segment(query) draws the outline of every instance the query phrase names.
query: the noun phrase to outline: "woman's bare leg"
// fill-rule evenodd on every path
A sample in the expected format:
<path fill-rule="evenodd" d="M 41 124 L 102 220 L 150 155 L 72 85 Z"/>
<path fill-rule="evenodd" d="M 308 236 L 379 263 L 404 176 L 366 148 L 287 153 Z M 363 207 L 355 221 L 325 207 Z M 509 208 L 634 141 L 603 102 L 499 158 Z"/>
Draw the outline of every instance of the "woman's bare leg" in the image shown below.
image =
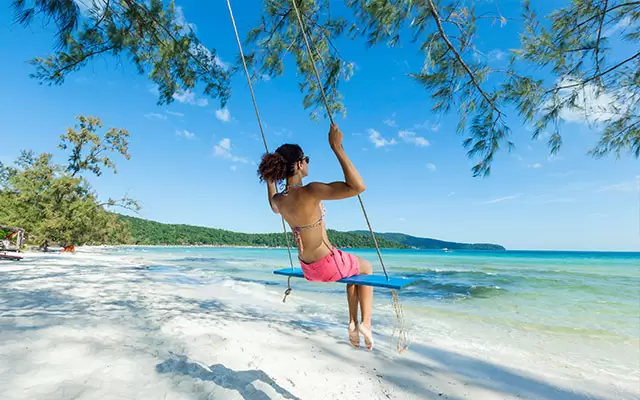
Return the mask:
<path fill-rule="evenodd" d="M 373 341 L 371 325 L 371 321 L 373 297 L 373 287 L 357 285 L 357 294 L 359 302 L 362 319 L 359 328 L 365 339 L 365 343 L 368 349 L 372 351 L 373 345 Z M 369 262 L 359 257 L 357 257 L 359 264 L 360 274 L 367 275 L 372 274 L 372 267 Z"/>
<path fill-rule="evenodd" d="M 360 346 L 360 341 L 359 332 L 357 328 L 358 314 L 358 291 L 356 285 L 352 284 L 348 284 L 346 287 L 348 304 L 349 312 L 349 339 L 351 343 L 354 347 L 359 348 Z"/>

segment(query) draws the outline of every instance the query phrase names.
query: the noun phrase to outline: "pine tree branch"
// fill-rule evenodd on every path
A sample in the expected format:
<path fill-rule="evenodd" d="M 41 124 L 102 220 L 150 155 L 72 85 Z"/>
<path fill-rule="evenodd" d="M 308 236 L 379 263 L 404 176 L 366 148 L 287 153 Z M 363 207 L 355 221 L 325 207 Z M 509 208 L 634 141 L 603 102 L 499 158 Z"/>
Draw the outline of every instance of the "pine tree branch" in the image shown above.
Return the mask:
<path fill-rule="evenodd" d="M 640 5 L 640 1 L 632 1 L 634 2 L 629 2 L 616 5 L 595 14 L 589 18 L 579 23 L 573 28 L 569 30 L 566 34 L 567 35 L 571 34 L 576 30 L 580 28 L 584 25 L 588 23 L 602 15 L 603 17 L 610 12 L 622 7 L 631 7 Z"/>
<path fill-rule="evenodd" d="M 583 85 L 585 85 L 590 82 L 601 77 L 629 62 L 639 57 L 640 57 L 640 51 L 632 56 L 626 59 L 604 71 L 598 74 L 594 75 L 583 81 L 576 83 L 568 85 L 556 87 L 548 90 L 544 93 L 545 95 L 550 93 Z"/>
<path fill-rule="evenodd" d="M 178 39 L 161 23 L 148 13 L 146 12 L 144 14 L 138 11 L 135 11 L 142 17 L 147 17 L 157 26 L 161 28 L 174 43 L 179 43 Z M 211 65 L 207 66 L 203 63 L 189 51 L 186 51 L 188 57 L 195 61 L 199 65 L 206 70 L 210 71 Z M 133 6 L 136 8 L 141 7 L 134 1 L 132 5 L 132 0 L 123 0 L 131 10 Z M 147 11 L 146 7 L 142 6 L 145 11 Z"/>
<path fill-rule="evenodd" d="M 102 207 L 106 206 L 115 207 L 119 207 L 125 209 L 126 209 L 135 213 L 140 216 L 139 210 L 136 206 L 132 206 L 114 203 L 106 202 L 103 203 L 97 204 L 97 207 Z M 121 201 L 123 200 L 122 198 Z"/>
<path fill-rule="evenodd" d="M 67 64 L 53 72 L 50 76 L 57 76 L 62 72 L 73 68 L 79 64 L 92 57 L 96 55 L 104 53 L 112 50 L 116 48 L 116 45 L 112 45 L 98 50 L 92 51 L 83 55 L 83 56 L 74 62 L 73 63 Z"/>
<path fill-rule="evenodd" d="M 464 61 L 461 56 L 457 50 L 453 45 L 449 39 L 444 31 L 440 18 L 433 0 L 428 0 L 431 9 L 431 13 L 435 21 L 439 31 L 440 35 L 447 45 L 451 50 L 454 54 L 457 60 L 466 71 L 472 83 L 482 96 L 488 102 L 492 109 L 496 111 L 498 115 L 502 115 L 502 112 L 496 107 L 494 103 L 489 97 L 486 92 L 482 89 L 476 79 L 475 75 Z"/>
<path fill-rule="evenodd" d="M 305 18 L 315 26 L 319 28 L 322 32 L 323 30 L 323 35 L 327 40 L 330 45 L 334 50 L 338 56 L 341 60 L 345 61 L 343 57 L 341 55 L 338 49 L 333 43 L 331 39 L 327 34 L 328 29 L 320 25 L 305 14 L 302 14 Z"/>
<path fill-rule="evenodd" d="M 105 0 L 105 8 L 103 13 L 99 20 L 96 22 L 92 28 L 87 31 L 90 31 L 95 30 L 104 20 L 109 11 L 110 5 L 110 0 Z"/>
<path fill-rule="evenodd" d="M 269 37 L 264 44 L 265 44 L 269 43 L 272 39 L 274 35 L 279 28 L 285 20 L 292 10 L 290 7 L 287 12 L 284 14 L 280 20 L 276 25 L 274 29 L 270 32 L 270 36 Z"/>
<path fill-rule="evenodd" d="M 605 17 L 607 13 L 608 0 L 605 0 L 604 2 L 602 14 L 599 24 L 595 46 L 594 56 L 595 60 L 596 70 L 596 74 L 600 74 L 600 62 L 598 57 L 599 55 L 599 48 L 601 39 L 602 29 Z"/>

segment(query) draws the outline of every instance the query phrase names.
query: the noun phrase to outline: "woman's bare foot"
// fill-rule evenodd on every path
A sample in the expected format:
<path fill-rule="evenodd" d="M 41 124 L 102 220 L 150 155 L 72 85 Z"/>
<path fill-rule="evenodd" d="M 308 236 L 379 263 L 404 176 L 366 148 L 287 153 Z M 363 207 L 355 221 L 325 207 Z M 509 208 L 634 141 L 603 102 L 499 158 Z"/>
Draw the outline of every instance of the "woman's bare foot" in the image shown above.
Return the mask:
<path fill-rule="evenodd" d="M 349 325 L 349 340 L 352 346 L 359 349 L 360 347 L 360 338 L 359 333 L 358 326 L 356 323 L 352 322 Z"/>
<path fill-rule="evenodd" d="M 370 327 L 367 327 L 362 323 L 358 325 L 359 332 L 364 336 L 365 344 L 368 350 L 372 350 L 373 348 L 373 340 L 372 333 Z"/>

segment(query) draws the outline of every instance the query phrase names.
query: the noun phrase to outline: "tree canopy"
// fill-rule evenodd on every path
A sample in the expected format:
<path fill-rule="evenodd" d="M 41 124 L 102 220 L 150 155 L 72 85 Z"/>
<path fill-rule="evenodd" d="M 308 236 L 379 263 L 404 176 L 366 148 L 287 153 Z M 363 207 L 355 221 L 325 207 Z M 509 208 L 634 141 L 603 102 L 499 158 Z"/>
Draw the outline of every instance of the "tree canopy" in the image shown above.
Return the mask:
<path fill-rule="evenodd" d="M 159 96 L 158 104 L 167 104 L 173 102 L 176 95 L 182 95 L 194 88 L 197 83 L 204 84 L 204 93 L 218 99 L 224 105 L 230 96 L 229 73 L 212 48 L 207 48 L 198 38 L 171 1 L 166 4 L 159 0 L 151 0 L 144 2 L 132 0 L 12 0 L 16 22 L 28 26 L 37 16 L 57 27 L 57 39 L 54 53 L 46 57 L 37 57 L 29 61 L 37 68 L 32 76 L 43 83 L 61 85 L 69 73 L 79 70 L 92 60 L 107 55 L 118 57 L 122 55 L 128 56 L 140 74 L 147 72 L 149 77 L 158 87 Z"/>
<path fill-rule="evenodd" d="M 546 131 L 551 154 L 557 153 L 562 145 L 561 124 L 562 113 L 580 111 L 602 131 L 600 140 L 588 153 L 599 158 L 610 153 L 630 152 L 637 158 L 640 152 L 640 1 L 574 0 L 540 19 L 528 0 L 522 1 L 520 48 L 511 50 L 507 68 L 497 69 L 490 66 L 480 52 L 478 43 L 487 29 L 495 29 L 516 19 L 502 14 L 497 1 L 447 0 L 344 0 L 351 15 L 340 15 L 328 0 L 297 0 L 305 30 L 309 36 L 315 59 L 322 72 L 322 84 L 331 104 L 332 111 L 345 111 L 338 90 L 339 80 L 352 75 L 352 63 L 344 58 L 334 43 L 338 37 L 363 38 L 369 46 L 383 44 L 393 47 L 408 37 L 425 56 L 422 69 L 409 74 L 417 83 L 423 86 L 434 102 L 433 111 L 445 113 L 455 109 L 459 115 L 458 132 L 468 134 L 463 144 L 478 161 L 473 167 L 474 175 L 488 176 L 494 156 L 503 147 L 512 148 L 511 129 L 505 120 L 507 109 L 515 109 L 524 123 L 533 124 L 533 139 Z M 293 2 L 286 0 L 264 1 L 263 16 L 259 24 L 248 34 L 245 43 L 252 49 L 247 56 L 254 68 L 271 77 L 283 74 L 285 54 L 291 53 L 296 60 L 305 107 L 315 110 L 324 106 L 311 67 L 312 60 L 302 42 L 300 25 L 293 11 Z"/>
<path fill-rule="evenodd" d="M 46 241 L 63 244 L 121 243 L 130 241 L 129 233 L 125 226 L 114 214 L 107 212 L 105 208 L 111 206 L 119 206 L 138 211 L 138 207 L 134 200 L 125 197 L 119 200 L 109 199 L 101 203 L 83 173 L 87 172 L 100 173 L 99 163 L 115 168 L 114 162 L 104 152 L 116 152 L 128 156 L 126 152 L 128 131 L 111 129 L 102 137 L 95 132 L 95 128 L 103 125 L 98 118 L 79 116 L 82 128 L 79 132 L 70 127 L 63 136 L 61 148 L 66 149 L 68 145 L 72 147 L 68 165 L 53 164 L 53 154 L 49 153 L 36 154 L 29 150 L 23 150 L 12 166 L 0 163 L 0 224 L 20 227 L 25 229 L 28 242 L 40 244 Z M 88 149 L 88 154 L 84 159 L 81 155 Z M 87 121 L 91 121 L 91 130 L 86 125 Z M 85 149 L 90 142 L 91 148 Z"/>
<path fill-rule="evenodd" d="M 457 132 L 466 135 L 463 144 L 476 162 L 472 169 L 474 176 L 489 176 L 494 158 L 502 148 L 513 149 L 512 130 L 506 119 L 507 113 L 515 112 L 524 124 L 533 125 L 533 139 L 545 134 L 551 154 L 556 154 L 562 146 L 562 113 L 579 112 L 602 133 L 588 152 L 593 157 L 627 153 L 640 158 L 640 2 L 619 0 L 572 0 L 541 18 L 528 0 L 523 0 L 521 16 L 502 15 L 498 1 L 474 0 L 344 0 L 344 8 L 326 0 L 265 0 L 260 20 L 246 36 L 247 60 L 255 75 L 274 77 L 284 73 L 284 60 L 289 53 L 295 60 L 304 105 L 314 117 L 324 107 L 311 62 L 317 62 L 332 113 L 344 113 L 345 109 L 339 90 L 339 83 L 353 74 L 353 62 L 347 60 L 334 43 L 341 37 L 364 41 L 370 46 L 384 45 L 394 47 L 408 38 L 424 56 L 424 65 L 410 74 L 433 101 L 432 111 L 439 113 L 458 112 Z M 51 56 L 31 60 L 36 66 L 35 77 L 43 82 L 59 84 L 69 72 L 79 69 L 89 60 L 102 55 L 127 53 L 141 73 L 150 69 L 149 78 L 159 86 L 160 104 L 171 102 L 176 93 L 193 88 L 196 83 L 204 83 L 205 93 L 218 98 L 223 105 L 230 96 L 229 74 L 217 57 L 215 49 L 206 47 L 194 33 L 171 1 L 166 4 L 159 0 L 140 3 L 133 0 L 94 0 L 90 7 L 73 0 L 33 0 L 12 0 L 18 22 L 27 24 L 38 15 L 53 22 L 58 28 L 58 47 Z M 511 49 L 507 66 L 499 69 L 491 67 L 478 46 L 486 31 L 517 22 L 522 24 L 519 48 Z M 302 38 L 299 20 L 293 11 L 292 1 L 296 1 L 312 49 L 313 59 L 309 57 Z"/>

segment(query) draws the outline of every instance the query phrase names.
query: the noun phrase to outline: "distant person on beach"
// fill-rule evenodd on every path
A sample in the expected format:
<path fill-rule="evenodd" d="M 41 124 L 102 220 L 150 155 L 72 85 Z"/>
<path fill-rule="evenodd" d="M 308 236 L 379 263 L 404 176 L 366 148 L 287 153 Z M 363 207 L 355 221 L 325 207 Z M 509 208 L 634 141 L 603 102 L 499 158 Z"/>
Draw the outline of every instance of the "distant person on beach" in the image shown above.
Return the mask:
<path fill-rule="evenodd" d="M 280 214 L 290 225 L 298 245 L 298 258 L 306 280 L 317 282 L 332 282 L 359 274 L 372 274 L 372 266 L 368 261 L 349 253 L 344 252 L 332 245 L 329 241 L 323 219 L 325 211 L 321 200 L 337 200 L 356 196 L 365 190 L 365 185 L 357 170 L 347 156 L 342 144 L 343 135 L 336 124 L 332 124 L 329 131 L 329 143 L 343 170 L 345 180 L 328 183 L 313 182 L 303 185 L 302 179 L 308 176 L 309 159 L 298 144 L 284 144 L 272 153 L 264 154 L 258 169 L 260 181 L 266 181 L 268 188 L 268 201 L 273 211 Z M 360 333 L 364 337 L 367 348 L 372 351 L 373 345 L 371 322 L 373 287 L 348 284 L 346 288 L 349 313 L 349 340 L 355 348 L 360 348 Z M 277 193 L 276 184 L 282 181 L 286 184 L 282 193 Z M 358 304 L 361 312 L 361 320 L 358 324 Z"/>

